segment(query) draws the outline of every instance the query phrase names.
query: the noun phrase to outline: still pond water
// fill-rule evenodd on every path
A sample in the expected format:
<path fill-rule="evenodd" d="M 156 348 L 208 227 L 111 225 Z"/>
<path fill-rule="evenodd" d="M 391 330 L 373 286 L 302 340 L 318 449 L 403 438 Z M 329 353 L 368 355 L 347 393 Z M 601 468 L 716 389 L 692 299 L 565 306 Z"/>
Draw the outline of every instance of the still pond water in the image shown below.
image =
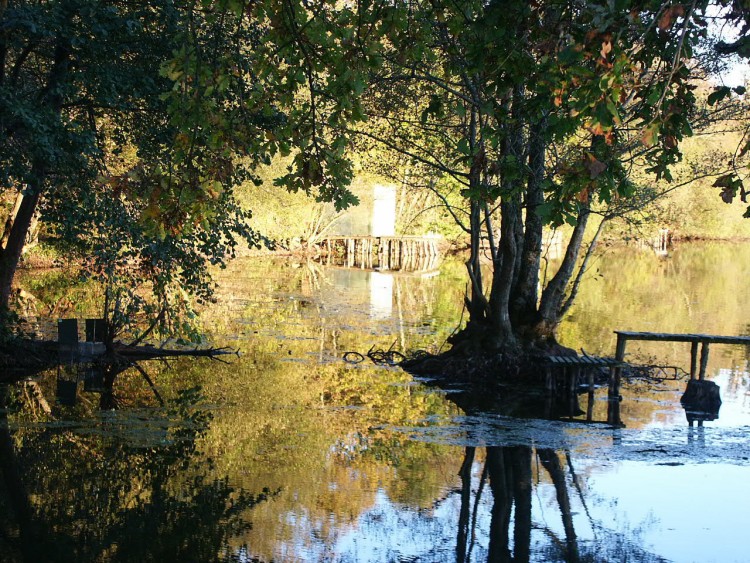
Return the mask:
<path fill-rule="evenodd" d="M 465 279 L 461 264 L 445 263 L 438 274 L 368 272 L 256 259 L 235 262 L 220 275 L 219 301 L 204 313 L 214 343 L 241 349 L 242 355 L 228 362 L 183 360 L 141 365 L 159 393 L 157 398 L 143 374 L 134 368 L 119 375 L 110 394 L 79 381 L 75 406 L 57 400 L 55 372 L 9 388 L 1 422 L 3 487 L 0 497 L 0 561 L 335 561 L 339 562 L 546 561 L 750 561 L 747 545 L 750 499 L 750 387 L 747 348 L 712 346 L 707 377 L 720 385 L 723 402 L 718 420 L 689 428 L 679 401 L 685 380 L 631 382 L 623 389 L 622 428 L 571 421 L 518 420 L 497 412 L 464 412 L 457 407 L 451 396 L 392 367 L 342 362 L 344 352 L 382 349 L 438 351 L 458 322 Z M 560 330 L 561 343 L 590 354 L 613 355 L 615 329 L 749 335 L 746 280 L 750 279 L 750 245 L 683 245 L 665 258 L 624 248 L 600 256 L 573 312 Z M 688 368 L 689 344 L 628 344 L 629 361 Z M 597 392 L 593 419 L 606 420 L 606 394 Z"/>

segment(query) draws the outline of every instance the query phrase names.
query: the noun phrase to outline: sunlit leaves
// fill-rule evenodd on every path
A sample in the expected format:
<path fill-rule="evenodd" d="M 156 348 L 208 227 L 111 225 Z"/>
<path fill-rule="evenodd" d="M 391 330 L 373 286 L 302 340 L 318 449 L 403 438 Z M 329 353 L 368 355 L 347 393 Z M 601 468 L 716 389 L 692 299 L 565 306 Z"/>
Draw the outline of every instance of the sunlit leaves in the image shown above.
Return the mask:
<path fill-rule="evenodd" d="M 657 144 L 660 127 L 658 123 L 652 123 L 643 129 L 641 133 L 640 140 L 643 145 L 647 147 L 652 147 Z"/>

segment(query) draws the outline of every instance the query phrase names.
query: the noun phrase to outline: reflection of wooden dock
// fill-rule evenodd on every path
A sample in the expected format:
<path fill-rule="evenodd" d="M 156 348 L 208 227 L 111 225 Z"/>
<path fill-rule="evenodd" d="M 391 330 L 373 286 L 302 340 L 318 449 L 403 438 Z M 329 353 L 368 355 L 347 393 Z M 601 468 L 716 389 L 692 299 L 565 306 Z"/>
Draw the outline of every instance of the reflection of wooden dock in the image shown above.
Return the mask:
<path fill-rule="evenodd" d="M 381 270 L 431 270 L 437 267 L 440 256 L 438 245 L 439 238 L 432 236 L 333 236 L 325 238 L 325 244 L 327 251 L 327 263 L 332 263 L 338 255 L 348 267 L 359 267 L 367 269 L 377 268 Z"/>

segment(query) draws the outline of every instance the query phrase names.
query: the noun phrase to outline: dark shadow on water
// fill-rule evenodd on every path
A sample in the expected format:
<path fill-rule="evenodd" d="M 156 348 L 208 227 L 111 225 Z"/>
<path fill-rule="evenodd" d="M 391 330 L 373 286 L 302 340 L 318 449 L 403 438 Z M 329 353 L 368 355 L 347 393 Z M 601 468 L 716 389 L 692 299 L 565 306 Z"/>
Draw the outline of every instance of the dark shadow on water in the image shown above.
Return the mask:
<path fill-rule="evenodd" d="M 125 412 L 118 419 L 104 413 L 97 419 L 71 423 L 69 418 L 56 420 L 55 412 L 60 406 L 38 410 L 38 405 L 47 404 L 42 394 L 34 400 L 38 420 L 33 420 L 27 389 L 21 384 L 0 386 L 0 463 L 3 479 L 0 495 L 0 559 L 7 562 L 170 561 L 215 561 L 234 557 L 228 542 L 250 527 L 245 512 L 277 493 L 265 489 L 255 495 L 230 485 L 226 479 L 214 474 L 211 462 L 200 455 L 196 444 L 210 423 L 211 414 L 201 409 L 200 388 L 182 390 L 172 401 L 140 418 Z M 89 372 L 100 394 L 100 408 L 107 412 L 118 405 L 114 389 L 117 372 L 106 369 L 100 373 Z M 66 401 L 75 397 L 63 386 Z M 60 400 L 61 384 L 58 378 L 57 395 Z M 67 377 L 64 372 L 62 381 L 78 381 Z"/>

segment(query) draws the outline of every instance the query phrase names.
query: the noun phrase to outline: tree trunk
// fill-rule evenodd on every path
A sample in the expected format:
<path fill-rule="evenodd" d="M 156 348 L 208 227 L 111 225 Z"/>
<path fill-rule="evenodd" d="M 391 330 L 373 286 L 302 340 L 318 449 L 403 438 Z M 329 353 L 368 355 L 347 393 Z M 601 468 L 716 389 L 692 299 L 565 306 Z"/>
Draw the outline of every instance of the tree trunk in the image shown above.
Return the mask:
<path fill-rule="evenodd" d="M 486 316 L 487 303 L 484 293 L 480 260 L 482 240 L 482 230 L 484 222 L 482 218 L 483 207 L 481 202 L 472 198 L 470 205 L 470 256 L 467 265 L 471 286 L 470 297 L 468 301 L 469 325 L 482 324 Z M 477 130 L 478 122 L 477 108 L 472 108 L 468 132 L 469 146 L 472 153 L 479 150 L 477 144 L 478 134 Z M 481 188 L 481 168 L 473 164 L 469 173 L 469 190 L 477 194 Z"/>
<path fill-rule="evenodd" d="M 9 308 L 13 281 L 41 195 L 47 172 L 47 163 L 50 155 L 43 152 L 32 156 L 32 166 L 29 181 L 8 236 L 7 242 L 0 256 L 0 312 Z M 67 78 L 70 64 L 71 46 L 68 38 L 58 37 L 55 44 L 54 58 L 40 102 L 48 107 L 59 120 L 62 106 L 61 86 Z M 65 16 L 67 20 L 72 20 L 74 13 L 66 9 Z"/>
<path fill-rule="evenodd" d="M 36 179 L 37 186 L 32 186 L 32 191 L 24 195 L 9 233 L 6 245 L 0 256 L 0 310 L 9 309 L 13 281 L 27 237 L 40 197 L 40 192 L 43 175 L 42 171 L 38 169 L 39 174 Z"/>
<path fill-rule="evenodd" d="M 493 333 L 491 341 L 494 346 L 505 348 L 515 348 L 517 344 L 511 321 L 509 307 L 514 278 L 516 260 L 518 254 L 516 234 L 517 217 L 520 213 L 520 208 L 514 195 L 508 201 L 501 204 L 501 236 L 498 257 L 493 264 L 493 276 L 490 297 L 490 320 Z"/>
<path fill-rule="evenodd" d="M 590 214 L 588 207 L 583 207 L 579 213 L 577 222 L 567 247 L 565 256 L 559 269 L 542 293 L 539 309 L 540 320 L 533 330 L 541 337 L 553 337 L 555 329 L 559 322 L 566 289 L 574 273 L 579 254 Z"/>
<path fill-rule="evenodd" d="M 547 121 L 546 116 L 533 126 L 529 134 L 529 165 L 531 172 L 527 186 L 525 207 L 526 215 L 522 255 L 519 260 L 520 268 L 518 280 L 513 292 L 514 299 L 511 305 L 511 315 L 515 325 L 528 324 L 537 320 L 538 289 L 541 260 L 543 232 L 543 222 L 537 211 L 538 207 L 544 203 L 544 196 L 542 184 L 545 176 L 546 136 Z"/>
<path fill-rule="evenodd" d="M 498 256 L 493 262 L 493 277 L 490 296 L 490 318 L 493 334 L 492 344 L 497 347 L 507 349 L 517 348 L 518 344 L 511 318 L 511 304 L 521 269 L 519 261 L 523 244 L 523 222 L 520 195 L 522 191 L 521 180 L 515 179 L 502 179 L 501 202 L 501 231 Z M 524 98 L 524 85 L 517 85 L 513 90 L 509 105 L 505 109 L 510 109 L 514 122 L 508 129 L 507 140 L 502 144 L 501 153 L 503 161 L 516 162 L 519 168 L 523 166 L 525 150 L 523 126 L 524 117 L 522 113 Z"/>
<path fill-rule="evenodd" d="M 0 240 L 0 251 L 6 248 L 9 236 L 14 222 L 19 210 L 23 197 L 23 193 L 19 191 L 15 198 L 13 206 L 6 220 L 2 236 Z"/>
<path fill-rule="evenodd" d="M 471 284 L 467 305 L 470 324 L 478 324 L 482 322 L 486 315 L 486 299 L 483 292 L 483 284 L 480 260 L 481 248 L 481 234 L 482 230 L 481 207 L 479 202 L 472 201 L 470 215 L 470 256 L 466 264 Z"/>

